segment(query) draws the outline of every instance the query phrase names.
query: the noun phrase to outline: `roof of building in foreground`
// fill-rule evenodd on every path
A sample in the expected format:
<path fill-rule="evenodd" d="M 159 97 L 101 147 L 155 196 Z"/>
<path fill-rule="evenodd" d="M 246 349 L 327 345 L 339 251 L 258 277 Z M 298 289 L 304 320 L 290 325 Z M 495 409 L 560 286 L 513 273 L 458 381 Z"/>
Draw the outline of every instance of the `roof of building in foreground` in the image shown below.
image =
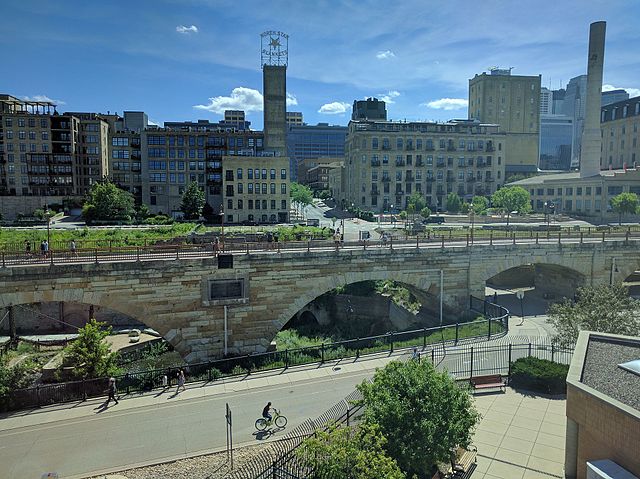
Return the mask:
<path fill-rule="evenodd" d="M 542 185 L 546 183 L 550 183 L 572 181 L 577 181 L 581 180 L 580 173 L 579 171 L 574 171 L 570 172 L 555 173 L 545 174 L 541 174 L 513 182 L 508 184 L 511 186 L 521 186 L 525 187 L 535 185 Z M 622 169 L 614 170 L 601 170 L 599 174 L 591 177 L 581 178 L 584 180 L 591 180 L 599 178 L 604 179 L 617 178 L 624 177 L 624 175 L 631 175 L 635 176 L 640 174 L 640 167 L 636 168 L 630 168 L 626 170 Z"/>
<path fill-rule="evenodd" d="M 634 373 L 628 363 L 640 359 L 640 337 L 635 337 L 584 331 L 580 333 L 567 379 L 567 383 L 601 399 L 640 418 L 640 371 Z"/>

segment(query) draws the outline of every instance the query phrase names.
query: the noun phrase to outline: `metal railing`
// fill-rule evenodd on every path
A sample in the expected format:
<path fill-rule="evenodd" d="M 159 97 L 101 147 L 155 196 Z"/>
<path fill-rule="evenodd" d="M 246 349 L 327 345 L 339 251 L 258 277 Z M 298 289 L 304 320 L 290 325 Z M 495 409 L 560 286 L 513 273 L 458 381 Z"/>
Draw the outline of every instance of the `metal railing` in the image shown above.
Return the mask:
<path fill-rule="evenodd" d="M 396 350 L 414 347 L 425 349 L 436 343 L 452 345 L 483 339 L 494 339 L 504 336 L 508 329 L 508 311 L 502 307 L 498 312 L 506 311 L 506 315 L 492 317 L 487 313 L 487 319 L 453 324 L 441 327 L 427 328 L 402 332 L 392 332 L 382 335 L 347 340 L 300 348 L 266 352 L 189 364 L 185 366 L 126 373 L 115 377 L 119 393 L 129 394 L 163 388 L 163 378 L 167 376 L 168 384 L 175 383 L 179 369 L 185 370 L 186 382 L 211 382 L 227 377 L 239 377 L 266 371 L 284 369 L 295 366 L 359 357 L 366 354 L 385 352 L 391 354 Z M 14 390 L 0 397 L 0 411 L 34 408 L 59 403 L 85 400 L 89 398 L 105 396 L 109 378 L 101 378 L 52 384 L 44 384 L 29 388 Z M 484 300 L 474 299 L 473 303 L 478 306 Z"/>
<path fill-rule="evenodd" d="M 297 252 L 354 250 L 376 248 L 391 250 L 413 248 L 455 248 L 475 246 L 487 246 L 563 244 L 601 243 L 622 240 L 626 243 L 640 241 L 640 231 L 628 229 L 621 231 L 548 231 L 544 232 L 532 231 L 512 231 L 498 232 L 477 229 L 470 233 L 466 229 L 462 235 L 452 229 L 445 233 L 427 232 L 425 236 L 371 240 L 350 241 L 318 240 L 257 243 L 252 242 L 216 244 L 212 243 L 144 246 L 132 246 L 105 248 L 76 249 L 75 251 L 50 249 L 46 254 L 11 250 L 0 252 L 0 267 L 88 263 L 191 259 L 215 256 L 220 253 L 241 254 Z"/>

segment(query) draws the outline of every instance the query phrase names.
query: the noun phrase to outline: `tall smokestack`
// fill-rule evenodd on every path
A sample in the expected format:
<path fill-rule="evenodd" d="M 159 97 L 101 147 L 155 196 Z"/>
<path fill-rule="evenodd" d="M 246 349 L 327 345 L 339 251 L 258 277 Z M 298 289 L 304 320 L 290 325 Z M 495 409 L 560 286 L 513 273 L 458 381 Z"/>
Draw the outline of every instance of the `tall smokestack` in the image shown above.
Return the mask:
<path fill-rule="evenodd" d="M 585 115 L 580 162 L 580 174 L 581 178 L 598 175 L 600 170 L 601 142 L 600 114 L 601 110 L 601 95 L 603 76 L 604 50 L 606 26 L 606 22 L 601 21 L 590 24 L 587 76 L 587 92 L 585 110 Z"/>

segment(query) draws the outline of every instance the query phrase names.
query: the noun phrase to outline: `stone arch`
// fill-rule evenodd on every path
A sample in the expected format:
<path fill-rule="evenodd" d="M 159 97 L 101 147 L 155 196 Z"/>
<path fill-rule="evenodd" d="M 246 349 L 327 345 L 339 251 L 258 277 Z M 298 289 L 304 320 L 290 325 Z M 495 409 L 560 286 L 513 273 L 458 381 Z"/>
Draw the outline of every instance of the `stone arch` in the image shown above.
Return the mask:
<path fill-rule="evenodd" d="M 591 275 L 591 262 L 570 260 L 561 251 L 550 254 L 530 254 L 526 255 L 518 254 L 507 254 L 501 259 L 488 264 L 484 262 L 481 266 L 483 271 L 484 281 L 495 276 L 500 273 L 515 268 L 525 266 L 531 264 L 545 264 L 562 267 L 574 271 L 588 279 Z"/>
<path fill-rule="evenodd" d="M 274 322 L 274 335 L 299 311 L 305 308 L 305 306 L 320 296 L 340 286 L 365 281 L 390 280 L 405 284 L 410 287 L 422 291 L 428 291 L 430 285 L 439 280 L 435 272 L 413 272 L 387 271 L 379 270 L 381 271 L 359 272 L 351 272 L 323 277 L 318 279 L 316 286 L 312 291 L 302 291 L 300 295 L 294 300 L 292 304 L 281 313 Z"/>
<path fill-rule="evenodd" d="M 181 343 L 181 338 L 159 321 L 154 321 L 152 316 L 141 319 L 140 315 L 144 310 L 144 305 L 138 304 L 116 295 L 109 293 L 94 292 L 78 288 L 71 289 L 53 288 L 46 290 L 38 290 L 37 286 L 33 291 L 22 291 L 0 294 L 0 307 L 31 304 L 43 302 L 59 302 L 76 303 L 100 306 L 130 317 L 143 324 L 148 326 L 156 331 L 167 341 L 184 357 L 190 351 L 185 351 Z"/>

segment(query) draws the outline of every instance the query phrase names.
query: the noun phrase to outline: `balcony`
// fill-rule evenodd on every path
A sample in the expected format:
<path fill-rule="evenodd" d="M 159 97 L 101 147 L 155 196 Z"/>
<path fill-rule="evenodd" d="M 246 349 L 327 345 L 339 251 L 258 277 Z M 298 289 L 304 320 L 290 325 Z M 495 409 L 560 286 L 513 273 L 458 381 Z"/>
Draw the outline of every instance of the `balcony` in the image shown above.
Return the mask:
<path fill-rule="evenodd" d="M 379 160 L 375 161 L 373 159 L 370 163 L 371 167 L 379 167 L 381 164 Z"/>
<path fill-rule="evenodd" d="M 433 145 L 426 145 L 425 147 L 425 151 L 435 151 L 435 149 Z"/>
<path fill-rule="evenodd" d="M 486 177 L 485 180 L 485 182 L 490 183 L 495 181 L 493 177 Z"/>
<path fill-rule="evenodd" d="M 483 167 L 487 166 L 485 162 L 482 160 L 477 160 L 476 165 L 478 167 Z"/>
<path fill-rule="evenodd" d="M 395 165 L 398 166 L 405 166 L 405 164 L 406 164 L 404 160 L 396 160 Z"/>
<path fill-rule="evenodd" d="M 406 193 L 401 189 L 396 189 L 395 194 L 396 195 L 403 195 Z"/>
<path fill-rule="evenodd" d="M 414 149 L 413 145 L 407 145 L 406 147 L 406 151 L 414 151 Z"/>
<path fill-rule="evenodd" d="M 487 152 L 494 152 L 495 150 L 495 149 L 492 143 L 488 143 L 485 150 Z"/>
<path fill-rule="evenodd" d="M 381 181 L 385 183 L 391 182 L 390 181 L 390 177 L 383 176 Z"/>
<path fill-rule="evenodd" d="M 381 148 L 383 150 L 388 150 L 392 149 L 390 147 L 390 145 L 386 144 L 388 145 L 383 144 Z"/>
<path fill-rule="evenodd" d="M 466 181 L 468 182 L 466 183 L 472 183 L 476 181 L 476 178 L 474 177 L 467 177 Z"/>
<path fill-rule="evenodd" d="M 139 152 L 131 152 L 130 157 L 131 159 L 136 160 L 140 160 L 141 158 L 141 153 Z"/>
<path fill-rule="evenodd" d="M 423 167 L 424 165 L 424 161 L 422 160 L 416 160 L 415 166 L 418 167 Z"/>
<path fill-rule="evenodd" d="M 435 177 L 431 176 L 427 176 L 425 179 L 426 182 L 433 182 L 435 181 Z"/>
<path fill-rule="evenodd" d="M 411 173 L 407 173 L 405 177 L 405 182 L 412 182 L 416 179 L 415 178 Z"/>
<path fill-rule="evenodd" d="M 447 145 L 447 151 L 456 151 L 456 148 L 454 144 L 451 143 Z"/>
<path fill-rule="evenodd" d="M 371 196 L 378 196 L 380 195 L 380 191 L 376 189 L 377 190 L 372 190 L 371 192 Z"/>

